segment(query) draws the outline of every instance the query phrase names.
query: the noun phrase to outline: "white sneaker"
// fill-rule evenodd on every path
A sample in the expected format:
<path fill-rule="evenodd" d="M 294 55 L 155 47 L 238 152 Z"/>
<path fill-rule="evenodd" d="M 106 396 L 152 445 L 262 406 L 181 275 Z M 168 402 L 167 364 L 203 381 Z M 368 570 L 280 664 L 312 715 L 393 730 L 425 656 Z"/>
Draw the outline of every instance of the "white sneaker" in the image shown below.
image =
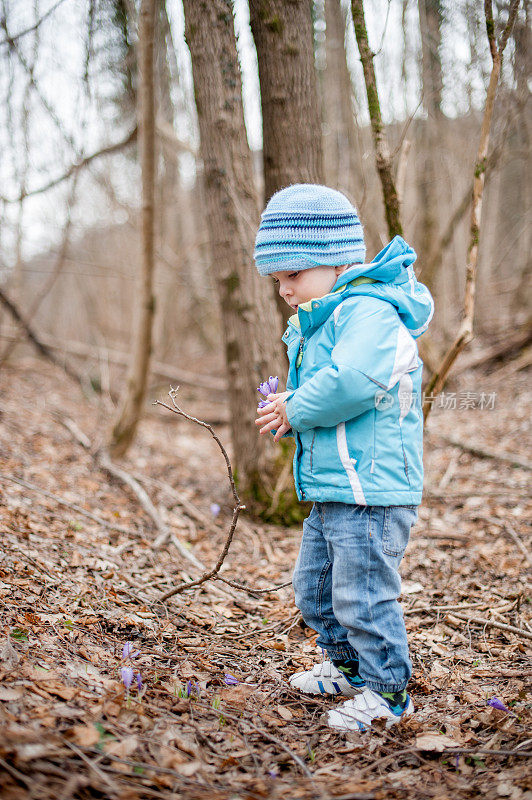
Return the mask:
<path fill-rule="evenodd" d="M 370 727 L 373 720 L 380 718 L 386 718 L 386 729 L 397 723 L 403 718 L 414 713 L 414 706 L 409 695 L 405 709 L 396 713 L 379 694 L 366 687 L 352 699 L 346 701 L 339 707 L 328 712 L 328 722 L 329 726 L 339 731 L 365 731 Z"/>
<path fill-rule="evenodd" d="M 335 695 L 342 694 L 348 697 L 353 697 L 359 693 L 365 685 L 364 681 L 360 678 L 360 689 L 352 685 L 346 678 L 342 672 L 338 670 L 330 660 L 325 660 L 315 665 L 311 670 L 296 673 L 290 677 L 289 681 L 292 687 L 296 688 L 305 693 L 312 694 L 326 694 Z"/>

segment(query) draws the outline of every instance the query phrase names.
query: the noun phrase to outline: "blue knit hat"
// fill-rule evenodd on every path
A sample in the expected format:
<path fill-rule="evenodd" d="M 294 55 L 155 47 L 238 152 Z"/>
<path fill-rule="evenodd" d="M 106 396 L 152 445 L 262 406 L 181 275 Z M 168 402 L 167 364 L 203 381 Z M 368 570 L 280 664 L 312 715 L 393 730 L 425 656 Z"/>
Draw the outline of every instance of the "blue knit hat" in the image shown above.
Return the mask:
<path fill-rule="evenodd" d="M 256 238 L 254 257 L 258 271 L 263 276 L 279 271 L 307 269 L 322 265 L 340 266 L 346 264 L 363 263 L 366 251 L 362 227 L 355 208 L 343 194 L 329 187 L 313 184 L 295 184 L 273 194 L 264 211 Z"/>

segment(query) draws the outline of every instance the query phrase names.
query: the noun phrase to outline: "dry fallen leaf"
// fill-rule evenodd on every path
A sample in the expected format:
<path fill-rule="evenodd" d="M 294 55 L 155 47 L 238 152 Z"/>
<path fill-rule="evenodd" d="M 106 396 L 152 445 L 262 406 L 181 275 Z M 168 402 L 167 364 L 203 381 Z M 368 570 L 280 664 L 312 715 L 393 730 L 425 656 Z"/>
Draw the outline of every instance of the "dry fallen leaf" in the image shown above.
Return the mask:
<path fill-rule="evenodd" d="M 22 687 L 16 687 L 0 686 L 0 700 L 8 702 L 20 699 L 22 697 L 23 693 Z"/>
<path fill-rule="evenodd" d="M 293 714 L 290 709 L 284 706 L 277 705 L 276 709 L 277 711 L 282 718 L 287 721 L 293 719 Z"/>
<path fill-rule="evenodd" d="M 19 655 L 12 645 L 9 636 L 4 644 L 0 649 L 0 659 L 8 669 L 14 669 L 20 660 L 20 656 Z"/>
<path fill-rule="evenodd" d="M 39 687 L 49 694 L 57 696 L 65 700 L 72 700 L 75 695 L 76 695 L 77 691 L 74 687 L 70 687 L 63 684 L 58 681 L 46 681 Z"/>
<path fill-rule="evenodd" d="M 96 727 L 92 724 L 85 725 L 79 724 L 72 727 L 72 735 L 75 742 L 77 744 L 84 747 L 91 747 L 99 741 L 100 733 Z"/>
<path fill-rule="evenodd" d="M 121 758 L 127 758 L 134 753 L 138 746 L 138 740 L 136 736 L 130 736 L 120 741 L 115 741 L 107 742 L 104 746 L 104 751 L 110 755 L 115 755 Z"/>
<path fill-rule="evenodd" d="M 442 752 L 448 748 L 460 747 L 461 744 L 450 737 L 436 732 L 430 732 L 416 736 L 416 746 L 418 749 L 432 752 Z"/>

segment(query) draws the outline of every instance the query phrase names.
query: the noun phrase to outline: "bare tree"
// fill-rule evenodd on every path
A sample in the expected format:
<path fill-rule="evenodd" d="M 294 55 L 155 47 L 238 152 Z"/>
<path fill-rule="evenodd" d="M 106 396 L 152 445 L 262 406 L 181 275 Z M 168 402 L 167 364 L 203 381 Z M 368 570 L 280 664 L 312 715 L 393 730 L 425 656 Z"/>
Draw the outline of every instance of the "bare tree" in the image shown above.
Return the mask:
<path fill-rule="evenodd" d="M 426 262 L 434 247 L 438 234 L 438 199 L 441 188 L 438 166 L 438 150 L 441 146 L 442 126 L 441 100 L 442 96 L 442 70 L 440 57 L 442 10 L 440 0 L 418 0 L 418 7 L 422 46 L 422 70 L 423 104 L 427 119 L 421 121 L 421 151 L 418 170 L 419 204 L 418 249 L 423 267 L 423 280 L 433 292 L 436 273 L 430 267 L 436 265 L 436 261 Z"/>
<path fill-rule="evenodd" d="M 263 149 L 264 203 L 278 190 L 291 184 L 301 182 L 322 183 L 324 179 L 323 168 L 322 138 L 314 60 L 311 0 L 294 0 L 288 3 L 281 0 L 250 0 L 250 23 L 257 52 L 261 97 L 263 128 Z M 280 315 L 286 324 L 289 314 L 288 307 L 276 292 L 275 297 Z"/>
<path fill-rule="evenodd" d="M 351 7 L 356 38 L 363 69 L 371 125 L 375 149 L 377 170 L 381 181 L 385 213 L 389 236 L 392 237 L 403 232 L 400 217 L 400 209 L 399 200 L 392 168 L 392 160 L 389 152 L 383 125 L 373 60 L 374 55 L 369 46 L 365 20 L 363 0 L 352 0 Z"/>
<path fill-rule="evenodd" d="M 258 440 L 254 423 L 257 401 L 256 386 L 269 374 L 281 373 L 283 361 L 279 336 L 280 323 L 268 283 L 259 277 L 253 265 L 253 243 L 259 215 L 258 201 L 253 176 L 251 156 L 247 142 L 243 113 L 240 75 L 230 0 L 219 0 L 215 3 L 184 0 L 186 38 L 190 50 L 200 133 L 200 150 L 203 163 L 206 206 L 211 257 L 220 303 L 228 379 L 232 442 L 239 486 L 247 500 L 259 497 L 266 500 L 268 475 L 273 471 L 273 451 L 270 442 Z"/>
<path fill-rule="evenodd" d="M 464 316 L 457 336 L 427 386 L 423 411 L 426 422 L 432 406 L 431 396 L 440 392 L 444 385 L 451 368 L 458 355 L 473 338 L 473 322 L 475 302 L 476 276 L 481 225 L 481 216 L 491 124 L 499 79 L 502 66 L 503 54 L 515 21 L 520 0 L 512 0 L 509 10 L 507 22 L 497 45 L 491 0 L 485 0 L 485 8 L 486 28 L 492 62 L 492 66 L 487 93 L 474 172 L 469 245 L 467 254 L 465 295 L 464 300 Z"/>
<path fill-rule="evenodd" d="M 280 0 L 250 0 L 250 23 L 257 51 L 263 120 L 264 201 L 268 200 L 275 191 L 295 182 L 323 182 L 323 163 L 320 122 L 314 60 L 312 19 L 310 0 L 294 0 L 287 2 Z"/>
<path fill-rule="evenodd" d="M 139 46 L 141 82 L 139 96 L 139 118 L 142 176 L 142 259 L 138 319 L 135 323 L 133 350 L 127 380 L 126 392 L 111 434 L 109 446 L 112 457 L 123 456 L 133 440 L 144 402 L 151 350 L 154 303 L 153 291 L 154 247 L 155 139 L 154 64 L 154 34 L 155 0 L 142 0 L 139 22 Z"/>
<path fill-rule="evenodd" d="M 356 165 L 355 160 L 357 148 L 352 96 L 352 87 L 346 60 L 345 41 L 346 18 L 339 0 L 326 0 L 325 5 L 326 33 L 326 65 L 322 93 L 322 101 L 326 131 L 324 138 L 325 173 L 327 184 L 347 193 L 353 201 L 356 197 L 355 186 Z"/>

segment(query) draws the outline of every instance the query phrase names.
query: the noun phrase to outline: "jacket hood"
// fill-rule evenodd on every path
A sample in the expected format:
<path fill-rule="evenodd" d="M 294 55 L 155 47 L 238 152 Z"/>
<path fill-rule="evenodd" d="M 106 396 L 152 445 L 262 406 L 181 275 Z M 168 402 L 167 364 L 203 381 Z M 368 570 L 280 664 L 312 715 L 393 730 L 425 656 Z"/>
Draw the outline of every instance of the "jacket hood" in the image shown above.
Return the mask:
<path fill-rule="evenodd" d="M 396 308 L 401 320 L 415 339 L 427 329 L 434 312 L 434 303 L 428 288 L 417 280 L 412 265 L 417 257 L 415 252 L 401 236 L 397 236 L 368 264 L 356 264 L 340 275 L 331 292 L 343 297 L 360 294 L 378 297 L 392 303 Z M 356 283 L 361 277 L 369 278 L 372 282 Z"/>

